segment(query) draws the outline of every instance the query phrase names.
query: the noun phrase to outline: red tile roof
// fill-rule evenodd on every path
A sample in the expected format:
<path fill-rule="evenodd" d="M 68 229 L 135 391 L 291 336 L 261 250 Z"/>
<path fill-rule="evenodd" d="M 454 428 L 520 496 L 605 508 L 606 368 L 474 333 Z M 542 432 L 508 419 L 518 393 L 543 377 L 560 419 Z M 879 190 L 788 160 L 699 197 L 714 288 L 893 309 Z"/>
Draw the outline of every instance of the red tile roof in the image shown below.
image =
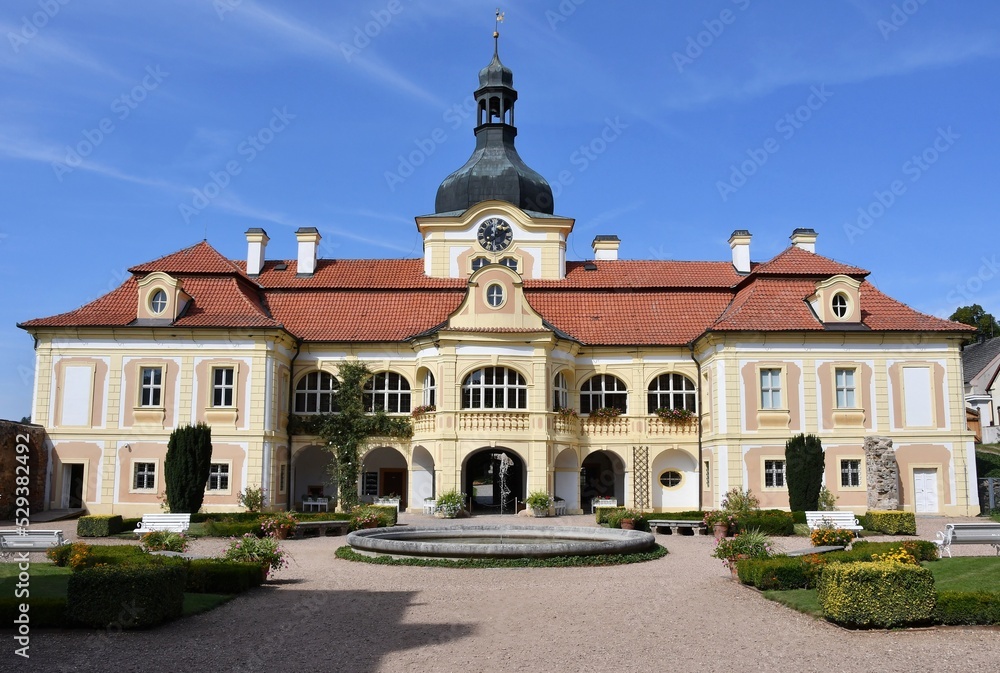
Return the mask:
<path fill-rule="evenodd" d="M 378 341 L 400 341 L 430 329 L 443 322 L 459 305 L 464 297 L 464 291 L 322 291 L 267 292 L 267 301 L 275 318 L 291 333 L 307 341 L 367 342 Z"/>
<path fill-rule="evenodd" d="M 826 277 L 841 274 L 854 277 L 863 277 L 869 275 L 869 271 L 856 267 L 844 264 L 831 259 L 805 250 L 796 246 L 790 246 L 769 261 L 753 266 L 751 275 L 761 276 L 767 275 Z"/>
<path fill-rule="evenodd" d="M 197 244 L 149 262 L 130 268 L 130 272 L 136 274 L 146 274 L 159 271 L 173 275 L 182 274 L 219 274 L 236 273 L 242 275 L 243 271 L 232 261 L 226 258 L 204 240 Z"/>
<path fill-rule="evenodd" d="M 23 328 L 95 326 L 126 326 L 136 321 L 138 277 L 159 270 L 178 278 L 194 301 L 174 324 L 183 327 L 281 328 L 306 341 L 352 342 L 399 341 L 427 331 L 445 322 L 464 299 L 467 280 L 425 277 L 422 259 L 320 260 L 315 275 L 297 279 L 295 261 L 268 261 L 258 277 L 244 276 L 244 263 L 227 260 L 204 241 L 178 252 L 132 268 L 133 276 L 117 289 L 75 311 L 22 323 Z M 696 262 L 609 260 L 568 263 L 565 280 L 524 280 L 527 301 L 553 328 L 587 345 L 684 345 L 707 331 L 819 331 L 825 329 L 806 302 L 818 280 L 840 273 L 862 279 L 868 272 L 792 246 L 743 277 L 727 262 Z M 873 330 L 964 331 L 972 328 L 918 313 L 863 282 L 861 286 L 862 325 Z"/>

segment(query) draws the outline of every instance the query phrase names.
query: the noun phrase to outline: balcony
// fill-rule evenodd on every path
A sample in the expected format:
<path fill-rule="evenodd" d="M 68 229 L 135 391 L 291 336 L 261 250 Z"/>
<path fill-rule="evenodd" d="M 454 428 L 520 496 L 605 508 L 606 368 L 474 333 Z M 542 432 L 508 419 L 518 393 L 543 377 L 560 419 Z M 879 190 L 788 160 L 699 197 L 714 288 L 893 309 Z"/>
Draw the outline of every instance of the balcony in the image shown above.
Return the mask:
<path fill-rule="evenodd" d="M 414 435 L 431 434 L 435 432 L 437 427 L 436 420 L 436 414 L 433 412 L 429 412 L 413 419 L 413 429 Z"/>
<path fill-rule="evenodd" d="M 675 435 L 692 434 L 697 432 L 698 422 L 697 418 L 692 418 L 682 421 L 671 421 L 659 418 L 653 417 L 647 421 L 646 435 L 653 437 L 668 435 Z"/>
<path fill-rule="evenodd" d="M 534 432 L 548 432 L 553 439 L 564 442 L 593 439 L 599 441 L 619 439 L 629 441 L 661 441 L 669 439 L 690 439 L 697 436 L 698 420 L 693 418 L 682 421 L 671 421 L 649 416 L 624 416 L 605 418 L 568 416 L 550 412 L 502 411 L 464 411 L 455 412 L 429 412 L 413 419 L 414 438 L 430 438 L 440 432 L 474 435 L 507 435 Z"/>
<path fill-rule="evenodd" d="M 530 430 L 530 414 L 526 412 L 512 412 L 502 411 L 486 412 L 464 411 L 458 414 L 459 418 L 458 427 L 459 432 L 524 432 Z"/>

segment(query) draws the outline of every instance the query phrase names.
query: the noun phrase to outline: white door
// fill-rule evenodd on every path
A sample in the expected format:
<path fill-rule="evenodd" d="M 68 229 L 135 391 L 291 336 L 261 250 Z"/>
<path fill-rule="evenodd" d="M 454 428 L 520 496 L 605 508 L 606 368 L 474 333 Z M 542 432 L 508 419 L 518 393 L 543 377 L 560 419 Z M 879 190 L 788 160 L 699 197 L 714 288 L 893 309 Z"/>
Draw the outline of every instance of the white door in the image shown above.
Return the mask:
<path fill-rule="evenodd" d="M 937 468 L 916 468 L 914 471 L 914 500 L 916 513 L 939 513 L 937 485 Z"/>

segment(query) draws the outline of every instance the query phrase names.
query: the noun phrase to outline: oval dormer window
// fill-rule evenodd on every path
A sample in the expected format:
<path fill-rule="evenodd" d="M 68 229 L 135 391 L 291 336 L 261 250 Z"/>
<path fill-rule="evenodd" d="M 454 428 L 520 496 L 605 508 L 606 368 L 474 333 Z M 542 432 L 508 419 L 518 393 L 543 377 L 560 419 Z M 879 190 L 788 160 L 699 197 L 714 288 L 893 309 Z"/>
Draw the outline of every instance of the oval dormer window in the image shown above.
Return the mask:
<path fill-rule="evenodd" d="M 832 300 L 832 310 L 834 315 L 839 319 L 843 319 L 848 316 L 849 304 L 847 296 L 843 293 L 836 293 Z"/>
<path fill-rule="evenodd" d="M 490 307 L 497 308 L 501 306 L 504 302 L 504 287 L 498 284 L 493 284 L 488 287 L 486 291 L 486 296 L 487 302 Z"/>
<path fill-rule="evenodd" d="M 158 315 L 163 313 L 167 306 L 167 294 L 161 289 L 157 289 L 152 295 L 150 299 L 150 307 L 153 313 Z"/>

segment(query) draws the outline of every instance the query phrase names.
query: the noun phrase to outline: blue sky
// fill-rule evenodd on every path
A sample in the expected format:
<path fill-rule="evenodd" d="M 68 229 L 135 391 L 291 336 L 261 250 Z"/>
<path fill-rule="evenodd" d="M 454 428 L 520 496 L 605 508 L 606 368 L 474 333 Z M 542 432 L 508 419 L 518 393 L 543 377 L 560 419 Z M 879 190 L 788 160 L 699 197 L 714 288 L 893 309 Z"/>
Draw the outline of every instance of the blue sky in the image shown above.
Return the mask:
<path fill-rule="evenodd" d="M 469 109 L 478 71 L 491 59 L 494 0 L 381 0 L 353 2 L 214 0 L 129 3 L 94 0 L 7 0 L 0 11 L 0 200 L 0 281 L 0 419 L 29 414 L 34 360 L 31 338 L 14 323 L 73 309 L 119 285 L 129 267 L 205 239 L 231 258 L 245 257 L 245 229 L 263 226 L 269 234 L 268 258 L 295 257 L 294 228 L 316 225 L 323 234 L 322 257 L 417 257 L 422 252 L 413 217 L 432 212 L 437 184 L 466 160 L 474 144 Z M 727 238 L 738 227 L 753 232 L 752 258 L 764 261 L 784 248 L 795 226 L 819 231 L 818 253 L 872 270 L 871 280 L 883 291 L 925 312 L 946 316 L 958 305 L 977 303 L 1000 315 L 997 155 L 1000 144 L 1000 6 L 993 2 L 855 0 L 836 2 L 717 0 L 710 2 L 525 0 L 505 3 L 499 54 L 515 75 L 519 153 L 554 186 L 556 213 L 577 219 L 569 257 L 586 259 L 595 234 L 619 234 L 622 258 L 728 260 Z"/>

